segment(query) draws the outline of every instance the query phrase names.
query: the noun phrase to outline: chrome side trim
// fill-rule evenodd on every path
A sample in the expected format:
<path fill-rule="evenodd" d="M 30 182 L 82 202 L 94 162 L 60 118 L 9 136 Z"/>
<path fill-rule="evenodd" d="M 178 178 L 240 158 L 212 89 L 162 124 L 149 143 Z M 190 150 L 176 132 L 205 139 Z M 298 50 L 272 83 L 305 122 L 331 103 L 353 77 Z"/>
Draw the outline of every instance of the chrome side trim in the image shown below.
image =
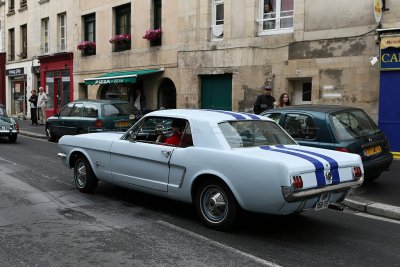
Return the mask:
<path fill-rule="evenodd" d="M 356 181 L 346 182 L 344 182 L 336 185 L 332 185 L 326 186 L 322 188 L 311 189 L 302 191 L 298 191 L 292 192 L 290 187 L 282 187 L 282 192 L 285 199 L 288 203 L 300 201 L 318 196 L 322 193 L 329 192 L 341 192 L 349 190 L 358 188 L 363 183 L 364 179 L 364 177 L 363 177 Z"/>
<path fill-rule="evenodd" d="M 57 156 L 57 158 L 63 159 L 67 158 L 67 155 L 64 153 L 58 153 Z"/>

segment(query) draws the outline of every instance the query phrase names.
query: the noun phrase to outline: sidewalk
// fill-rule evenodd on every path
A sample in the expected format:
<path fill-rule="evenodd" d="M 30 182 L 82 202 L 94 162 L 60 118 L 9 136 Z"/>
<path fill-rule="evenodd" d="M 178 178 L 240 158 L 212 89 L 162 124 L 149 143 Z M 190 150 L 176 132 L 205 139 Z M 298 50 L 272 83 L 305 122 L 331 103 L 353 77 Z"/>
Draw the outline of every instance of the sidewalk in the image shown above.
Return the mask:
<path fill-rule="evenodd" d="M 391 171 L 388 172 L 384 172 L 377 182 L 366 185 L 365 184 L 359 189 L 354 192 L 343 201 L 342 204 L 354 210 L 373 215 L 380 216 L 391 219 L 400 220 L 400 206 L 398 203 L 398 191 L 395 189 L 400 188 L 400 181 L 399 177 L 400 169 L 400 159 L 395 159 L 391 167 Z M 23 135 L 38 138 L 47 138 L 44 125 L 31 125 L 31 121 L 18 119 L 18 122 L 20 126 L 20 134 Z"/>

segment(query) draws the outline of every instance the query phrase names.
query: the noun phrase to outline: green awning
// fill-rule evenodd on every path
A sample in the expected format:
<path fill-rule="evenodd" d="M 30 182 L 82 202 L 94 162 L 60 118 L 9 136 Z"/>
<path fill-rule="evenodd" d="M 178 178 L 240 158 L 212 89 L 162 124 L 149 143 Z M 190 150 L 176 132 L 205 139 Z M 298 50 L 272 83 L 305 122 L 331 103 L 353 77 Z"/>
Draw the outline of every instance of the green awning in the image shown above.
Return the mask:
<path fill-rule="evenodd" d="M 110 84 L 125 83 L 135 83 L 138 76 L 141 76 L 164 71 L 164 67 L 159 69 L 149 69 L 130 71 L 114 72 L 110 72 L 94 78 L 88 78 L 84 79 L 86 85 Z"/>

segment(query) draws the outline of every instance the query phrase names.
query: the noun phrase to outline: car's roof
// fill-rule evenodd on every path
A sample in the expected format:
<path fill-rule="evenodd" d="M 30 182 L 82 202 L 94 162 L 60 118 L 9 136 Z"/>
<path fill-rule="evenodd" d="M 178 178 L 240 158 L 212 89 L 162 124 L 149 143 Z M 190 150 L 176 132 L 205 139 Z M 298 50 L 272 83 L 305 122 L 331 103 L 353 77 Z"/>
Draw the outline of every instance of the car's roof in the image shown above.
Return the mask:
<path fill-rule="evenodd" d="M 161 116 L 174 117 L 190 119 L 197 120 L 204 120 L 216 122 L 216 123 L 224 121 L 241 120 L 271 120 L 263 116 L 253 114 L 249 113 L 229 111 L 220 110 L 200 109 L 166 109 L 162 110 L 153 111 L 147 115 Z"/>
<path fill-rule="evenodd" d="M 309 104 L 305 105 L 296 105 L 284 107 L 279 108 L 279 109 L 273 111 L 283 110 L 287 111 L 290 110 L 294 110 L 309 111 L 327 113 L 331 113 L 343 110 L 355 109 L 359 109 L 360 108 L 337 105 L 320 105 L 312 104 Z M 268 110 L 271 111 L 273 110 Z"/>

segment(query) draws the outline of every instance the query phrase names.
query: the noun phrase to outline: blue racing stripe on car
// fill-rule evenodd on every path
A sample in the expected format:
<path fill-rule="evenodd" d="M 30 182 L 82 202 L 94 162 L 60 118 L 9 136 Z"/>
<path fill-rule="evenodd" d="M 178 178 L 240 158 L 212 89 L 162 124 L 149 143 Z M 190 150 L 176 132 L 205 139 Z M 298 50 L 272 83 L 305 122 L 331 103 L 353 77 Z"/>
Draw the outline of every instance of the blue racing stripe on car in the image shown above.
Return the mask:
<path fill-rule="evenodd" d="M 318 187 L 321 187 L 326 185 L 325 181 L 324 172 L 324 167 L 322 163 L 318 160 L 312 157 L 303 154 L 290 151 L 283 149 L 272 148 L 268 146 L 260 146 L 261 149 L 277 152 L 290 155 L 299 157 L 308 161 L 312 163 L 315 167 L 316 178 Z"/>
<path fill-rule="evenodd" d="M 208 111 L 222 113 L 224 114 L 233 116 L 235 119 L 242 120 L 246 120 L 246 116 L 245 118 L 244 116 L 237 113 L 221 110 L 206 110 Z"/>
<path fill-rule="evenodd" d="M 332 158 L 319 153 L 309 151 L 298 149 L 285 147 L 284 145 L 277 145 L 276 147 L 285 149 L 293 151 L 296 151 L 312 155 L 322 158 L 327 161 L 330 165 L 330 170 L 332 174 L 332 184 L 336 184 L 340 183 L 340 176 L 338 170 L 338 165 L 337 161 Z"/>
<path fill-rule="evenodd" d="M 241 113 L 248 116 L 252 119 L 255 120 L 261 120 L 258 116 L 250 113 Z"/>

